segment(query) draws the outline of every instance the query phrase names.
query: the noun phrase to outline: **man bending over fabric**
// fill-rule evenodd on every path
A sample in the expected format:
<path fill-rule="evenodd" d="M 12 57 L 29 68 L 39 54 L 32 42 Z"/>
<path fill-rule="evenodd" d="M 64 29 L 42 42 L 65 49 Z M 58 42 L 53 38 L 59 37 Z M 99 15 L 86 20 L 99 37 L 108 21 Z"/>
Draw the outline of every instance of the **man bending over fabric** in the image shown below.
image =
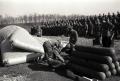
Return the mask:
<path fill-rule="evenodd" d="M 61 52 L 61 51 L 63 47 L 61 45 L 60 41 L 52 42 L 54 41 L 45 41 L 43 45 L 45 53 L 45 58 L 47 61 L 48 65 L 52 70 L 53 72 L 55 70 L 56 72 L 56 69 L 64 73 L 64 75 L 76 81 L 80 81 L 79 78 L 80 77 L 75 74 L 74 73 L 70 68 L 69 70 L 70 64 L 70 62 L 65 59 L 66 60 L 62 59 L 65 58 L 61 56 L 65 56 L 61 54 L 64 52 Z"/>
<path fill-rule="evenodd" d="M 66 46 L 66 47 L 61 50 L 64 51 L 70 54 L 71 54 L 71 53 L 74 49 L 74 47 L 76 44 L 78 40 L 78 35 L 77 31 L 73 29 L 73 27 L 69 25 L 67 28 L 67 33 L 69 37 L 69 42 Z"/>
<path fill-rule="evenodd" d="M 43 46 L 45 53 L 45 59 L 46 59 L 48 64 L 50 68 L 56 68 L 62 65 L 64 65 L 64 60 L 62 56 L 60 54 L 61 48 L 62 50 L 61 42 L 59 41 L 53 42 L 55 41 L 45 41 L 43 45 Z"/>

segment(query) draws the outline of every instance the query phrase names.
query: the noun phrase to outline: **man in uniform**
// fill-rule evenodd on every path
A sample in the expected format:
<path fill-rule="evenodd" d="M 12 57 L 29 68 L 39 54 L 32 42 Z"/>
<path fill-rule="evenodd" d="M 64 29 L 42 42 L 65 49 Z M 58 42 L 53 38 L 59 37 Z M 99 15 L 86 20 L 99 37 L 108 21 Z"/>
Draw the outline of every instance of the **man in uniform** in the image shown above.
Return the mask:
<path fill-rule="evenodd" d="M 87 21 L 85 21 L 84 26 L 84 33 L 85 31 L 84 37 L 87 37 L 88 33 L 88 25 Z"/>
<path fill-rule="evenodd" d="M 34 25 L 32 28 L 31 26 L 31 35 L 35 35 L 35 34 L 37 31 Z"/>
<path fill-rule="evenodd" d="M 43 45 L 43 46 L 45 53 L 45 59 L 46 59 L 48 64 L 50 68 L 54 69 L 62 65 L 64 65 L 64 60 L 62 56 L 60 55 L 61 47 L 62 49 L 61 42 L 59 40 L 57 41 L 45 41 Z"/>
<path fill-rule="evenodd" d="M 37 26 L 37 36 L 40 37 L 42 36 L 42 30 L 40 26 Z"/>
<path fill-rule="evenodd" d="M 74 50 L 74 46 L 75 46 L 78 40 L 78 34 L 76 30 L 74 30 L 72 26 L 68 26 L 67 30 L 68 34 L 68 35 L 70 38 L 69 39 L 69 43 L 65 46 L 69 48 L 70 48 L 70 52 L 72 52 Z"/>
<path fill-rule="evenodd" d="M 78 37 L 77 31 L 75 30 L 71 27 L 69 29 L 68 27 L 68 32 L 70 33 L 68 33 L 70 37 L 69 42 L 70 43 L 75 45 L 77 43 Z"/>
<path fill-rule="evenodd" d="M 100 42 L 101 43 L 103 47 L 111 47 L 113 43 L 112 37 L 113 38 L 111 34 L 111 29 L 115 28 L 113 27 L 115 26 L 111 23 L 110 23 L 109 19 L 108 21 L 104 21 L 103 19 L 102 28 L 102 33 L 101 37 Z"/>

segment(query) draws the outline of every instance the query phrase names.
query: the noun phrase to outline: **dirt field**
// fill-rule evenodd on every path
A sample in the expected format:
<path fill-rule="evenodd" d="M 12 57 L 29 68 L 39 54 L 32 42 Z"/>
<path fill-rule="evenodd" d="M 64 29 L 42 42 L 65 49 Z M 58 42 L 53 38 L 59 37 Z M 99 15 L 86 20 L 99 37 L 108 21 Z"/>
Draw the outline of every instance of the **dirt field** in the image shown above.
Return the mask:
<path fill-rule="evenodd" d="M 34 63 L 23 63 L 25 64 L 21 64 L 7 67 L 0 67 L 0 81 L 74 81 L 69 78 L 67 78 L 63 75 L 61 75 L 62 73 L 61 71 L 60 75 L 58 71 L 58 73 L 56 73 L 52 71 L 45 65 L 38 64 Z M 89 39 L 79 38 L 79 43 L 80 43 L 83 44 L 83 42 L 87 42 L 87 41 L 90 43 L 84 43 L 85 46 L 86 45 L 93 45 L 91 44 L 90 44 L 92 40 L 93 39 Z M 114 46 L 117 52 L 117 56 L 119 57 L 120 53 L 120 41 L 115 41 L 115 46 Z M 119 76 L 114 76 L 110 78 L 103 80 L 106 81 L 120 81 L 120 76 L 118 75 Z M 68 40 L 68 38 L 62 37 L 51 37 L 49 38 L 57 39 Z M 83 81 L 85 80 L 80 80 Z M 82 40 L 82 43 L 81 42 Z"/>

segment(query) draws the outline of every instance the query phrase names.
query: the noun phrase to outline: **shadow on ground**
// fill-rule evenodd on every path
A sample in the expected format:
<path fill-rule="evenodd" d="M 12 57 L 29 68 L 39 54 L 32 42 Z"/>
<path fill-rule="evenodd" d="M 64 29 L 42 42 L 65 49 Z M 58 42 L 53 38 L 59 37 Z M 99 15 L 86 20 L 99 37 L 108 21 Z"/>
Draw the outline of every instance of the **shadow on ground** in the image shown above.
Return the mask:
<path fill-rule="evenodd" d="M 34 71 L 50 71 L 50 69 L 47 65 L 43 64 L 34 63 L 30 63 L 28 66 L 28 68 L 32 69 Z"/>
<path fill-rule="evenodd" d="M 73 77 L 72 78 L 73 74 L 70 71 L 68 75 L 68 73 L 65 66 L 61 66 L 62 67 L 56 68 L 54 71 L 46 65 L 44 64 L 37 64 L 37 63 L 32 63 L 28 65 L 28 68 L 32 69 L 33 71 L 44 71 L 44 72 L 53 72 L 63 77 L 65 77 L 70 79 L 73 79 Z M 70 78 L 69 76 L 71 76 Z M 68 76 L 69 75 L 69 76 Z"/>
<path fill-rule="evenodd" d="M 49 65 L 45 64 L 40 64 L 34 63 L 30 63 L 28 66 L 28 68 L 32 69 L 34 71 L 44 71 L 51 72 L 55 72 L 60 75 L 65 76 L 66 76 L 66 72 L 65 67 L 62 67 L 64 66 L 57 68 L 55 71 L 51 70 L 53 69 L 47 66 Z"/>

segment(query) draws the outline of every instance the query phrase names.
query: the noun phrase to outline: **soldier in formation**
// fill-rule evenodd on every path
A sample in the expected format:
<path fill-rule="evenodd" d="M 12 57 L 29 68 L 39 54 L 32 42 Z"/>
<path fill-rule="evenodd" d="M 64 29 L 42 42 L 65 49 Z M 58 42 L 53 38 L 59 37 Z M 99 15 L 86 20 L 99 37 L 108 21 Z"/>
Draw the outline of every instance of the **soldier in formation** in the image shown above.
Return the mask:
<path fill-rule="evenodd" d="M 35 25 L 31 27 L 31 35 L 35 35 L 39 37 L 43 36 L 42 35 L 42 31 L 41 26 L 40 26 Z"/>
<path fill-rule="evenodd" d="M 34 27 L 32 28 L 31 29 L 31 34 L 35 33 L 36 29 L 40 31 L 38 31 L 38 36 L 42 36 L 41 35 L 40 33 L 42 28 L 43 33 L 41 34 L 45 35 L 50 36 L 59 36 L 64 35 L 64 34 L 66 31 L 66 27 L 69 25 L 71 25 L 75 31 L 77 31 L 79 37 L 93 38 L 100 43 L 101 36 L 105 36 L 104 35 L 104 33 L 109 31 L 110 32 L 112 37 L 110 38 L 114 39 L 118 39 L 120 36 L 120 14 L 118 11 L 115 15 L 115 13 L 110 14 L 112 13 L 104 14 L 99 14 L 97 17 L 96 15 L 90 16 L 80 16 L 68 18 L 63 18 L 58 20 L 54 20 L 50 22 L 47 21 L 45 22 L 40 23 L 41 26 L 39 30 L 39 26 L 38 29 Z M 103 38 L 105 37 L 101 37 Z"/>

